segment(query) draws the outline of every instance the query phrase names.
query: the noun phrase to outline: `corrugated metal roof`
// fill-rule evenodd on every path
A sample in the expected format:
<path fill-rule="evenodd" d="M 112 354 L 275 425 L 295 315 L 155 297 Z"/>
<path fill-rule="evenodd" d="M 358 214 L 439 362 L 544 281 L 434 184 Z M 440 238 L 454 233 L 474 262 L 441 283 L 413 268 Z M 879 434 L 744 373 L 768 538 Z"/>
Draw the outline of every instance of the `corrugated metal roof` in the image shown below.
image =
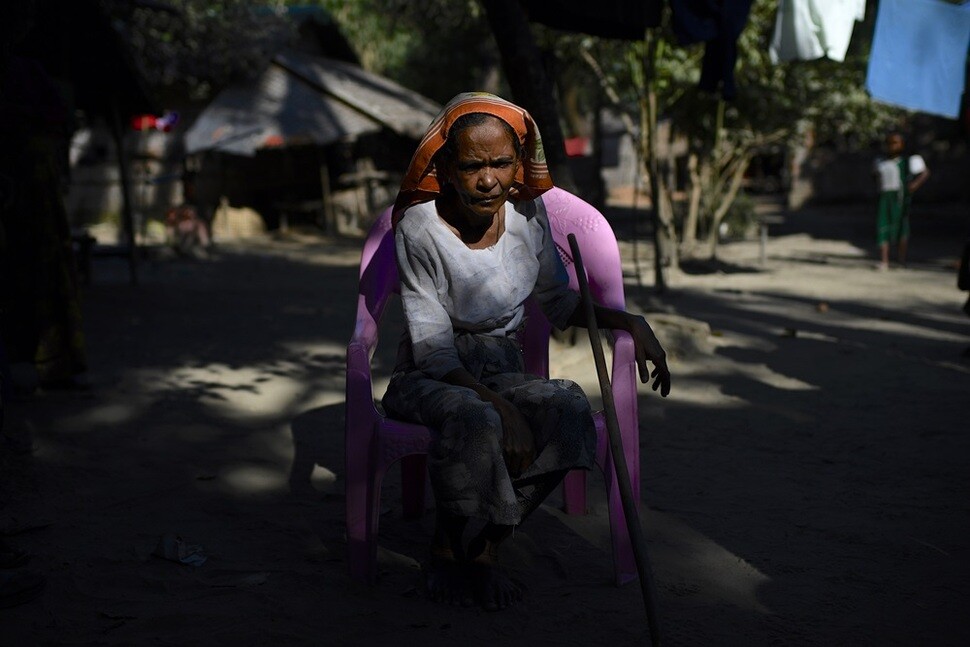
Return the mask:
<path fill-rule="evenodd" d="M 202 112 L 185 136 L 186 153 L 194 154 L 208 149 L 243 155 L 253 155 L 258 149 L 305 144 L 325 145 L 387 128 L 401 135 L 420 138 L 440 108 L 433 102 L 389 80 L 347 63 L 299 54 L 278 55 L 255 81 L 233 86 L 220 93 Z"/>
<path fill-rule="evenodd" d="M 441 108 L 438 104 L 386 78 L 366 71 L 358 66 L 330 59 L 315 58 L 291 54 L 279 54 L 273 62 L 315 86 L 323 92 L 367 115 L 399 134 L 418 139 L 423 137 L 428 127 Z"/>

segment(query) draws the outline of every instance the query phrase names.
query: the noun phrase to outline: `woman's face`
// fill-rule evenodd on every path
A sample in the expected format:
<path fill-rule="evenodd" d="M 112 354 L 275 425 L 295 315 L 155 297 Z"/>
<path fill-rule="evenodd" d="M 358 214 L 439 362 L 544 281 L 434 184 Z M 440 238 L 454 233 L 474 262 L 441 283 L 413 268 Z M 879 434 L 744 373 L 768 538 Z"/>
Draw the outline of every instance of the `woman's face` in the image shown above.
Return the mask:
<path fill-rule="evenodd" d="M 493 216 L 506 201 L 519 167 L 519 160 L 508 130 L 499 119 L 492 117 L 480 125 L 465 128 L 457 134 L 457 155 L 448 165 L 448 178 L 456 191 L 462 211 L 470 224 L 479 226 L 491 223 Z"/>

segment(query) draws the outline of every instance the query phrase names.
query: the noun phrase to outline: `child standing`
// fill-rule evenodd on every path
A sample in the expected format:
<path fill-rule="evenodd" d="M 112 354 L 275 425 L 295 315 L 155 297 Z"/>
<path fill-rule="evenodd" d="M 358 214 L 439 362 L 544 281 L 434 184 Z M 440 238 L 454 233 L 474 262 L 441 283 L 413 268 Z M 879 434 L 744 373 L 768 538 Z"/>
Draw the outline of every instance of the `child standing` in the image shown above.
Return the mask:
<path fill-rule="evenodd" d="M 877 214 L 877 242 L 880 248 L 880 263 L 875 267 L 883 272 L 889 268 L 889 248 L 891 243 L 898 245 L 898 263 L 905 265 L 908 240 L 910 232 L 909 211 L 911 196 L 925 182 L 929 175 L 929 170 L 923 158 L 919 155 L 904 155 L 905 139 L 900 132 L 892 132 L 886 137 L 885 144 L 887 157 L 877 160 L 873 169 L 879 184 L 879 196 Z"/>

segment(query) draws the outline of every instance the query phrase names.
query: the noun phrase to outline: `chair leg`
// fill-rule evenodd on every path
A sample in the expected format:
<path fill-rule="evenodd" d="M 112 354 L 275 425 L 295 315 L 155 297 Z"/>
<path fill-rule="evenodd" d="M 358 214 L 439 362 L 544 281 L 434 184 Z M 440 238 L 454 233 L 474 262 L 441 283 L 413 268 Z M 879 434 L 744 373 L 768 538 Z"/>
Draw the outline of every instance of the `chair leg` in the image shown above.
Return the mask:
<path fill-rule="evenodd" d="M 425 486 L 427 478 L 427 456 L 423 454 L 416 454 L 403 457 L 401 461 L 402 496 L 403 514 L 404 518 L 411 520 L 419 519 L 424 512 L 425 496 Z"/>
<path fill-rule="evenodd" d="M 370 531 L 370 525 L 368 517 L 370 517 L 368 483 L 364 482 L 352 485 L 349 481 L 346 487 L 346 518 L 348 550 L 348 565 L 351 577 L 361 581 L 370 582 L 374 580 L 376 556 L 376 542 Z"/>
<path fill-rule="evenodd" d="M 564 511 L 570 515 L 585 515 L 587 512 L 587 503 L 586 499 L 587 489 L 587 475 L 586 471 L 580 470 L 573 470 L 567 474 L 563 481 L 563 491 Z"/>
<path fill-rule="evenodd" d="M 352 578 L 369 583 L 375 582 L 377 574 L 377 545 L 382 473 L 368 477 L 366 452 L 361 452 L 358 456 L 363 455 L 363 460 L 356 460 L 354 465 L 348 464 L 348 480 L 346 486 L 346 524 L 348 548 L 348 567 Z"/>

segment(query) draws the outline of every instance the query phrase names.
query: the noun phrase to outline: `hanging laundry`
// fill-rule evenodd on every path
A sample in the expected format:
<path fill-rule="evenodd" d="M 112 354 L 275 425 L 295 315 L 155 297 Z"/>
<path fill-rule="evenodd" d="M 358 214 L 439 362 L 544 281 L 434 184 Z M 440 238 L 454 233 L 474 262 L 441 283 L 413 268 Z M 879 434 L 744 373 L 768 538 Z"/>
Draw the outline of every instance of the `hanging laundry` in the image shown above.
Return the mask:
<path fill-rule="evenodd" d="M 970 38 L 970 1 L 958 6 L 938 0 L 881 0 L 878 9 L 867 75 L 866 86 L 872 97 L 880 101 L 909 109 L 952 118 L 958 118 L 966 77 L 966 63 Z"/>
<path fill-rule="evenodd" d="M 753 0 L 670 0 L 673 29 L 680 45 L 684 46 L 700 42 L 705 43 L 699 88 L 713 93 L 720 92 L 725 100 L 735 99 L 737 92 L 734 76 L 734 72 L 737 56 L 737 40 L 746 24 Z"/>
<path fill-rule="evenodd" d="M 844 61 L 855 23 L 864 19 L 866 0 L 780 0 L 769 54 L 773 63 L 795 60 L 812 60 L 824 57 L 840 62 Z"/>

